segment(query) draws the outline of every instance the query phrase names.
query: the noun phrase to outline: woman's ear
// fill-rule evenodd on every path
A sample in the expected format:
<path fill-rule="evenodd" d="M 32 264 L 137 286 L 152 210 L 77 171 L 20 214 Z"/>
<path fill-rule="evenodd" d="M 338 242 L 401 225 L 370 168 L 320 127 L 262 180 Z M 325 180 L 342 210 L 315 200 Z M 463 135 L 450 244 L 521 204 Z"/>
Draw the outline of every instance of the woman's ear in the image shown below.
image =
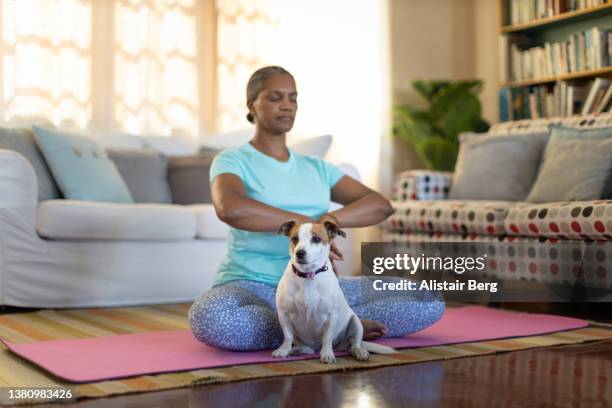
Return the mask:
<path fill-rule="evenodd" d="M 255 120 L 255 111 L 253 105 L 253 101 L 247 101 L 248 114 L 252 120 L 250 120 L 253 124 Z"/>
<path fill-rule="evenodd" d="M 344 238 L 346 238 L 346 233 L 337 226 L 334 222 L 330 221 L 324 221 L 324 223 L 323 224 L 331 241 L 332 240 L 338 235 Z"/>
<path fill-rule="evenodd" d="M 282 235 L 288 236 L 290 231 L 294 227 L 297 222 L 298 221 L 293 220 L 289 220 L 281 225 L 277 231 L 276 235 L 284 234 Z"/>

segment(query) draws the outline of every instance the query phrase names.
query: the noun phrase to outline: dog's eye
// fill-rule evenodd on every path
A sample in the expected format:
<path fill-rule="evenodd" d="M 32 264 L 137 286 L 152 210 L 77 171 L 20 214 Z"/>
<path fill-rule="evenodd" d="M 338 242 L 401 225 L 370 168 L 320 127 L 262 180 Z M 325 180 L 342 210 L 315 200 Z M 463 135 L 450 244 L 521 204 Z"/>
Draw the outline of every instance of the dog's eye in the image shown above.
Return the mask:
<path fill-rule="evenodd" d="M 322 242 L 320 241 L 322 241 L 320 237 L 314 236 L 313 236 L 311 240 L 311 242 L 317 244 Z"/>
<path fill-rule="evenodd" d="M 294 244 L 297 244 L 299 241 L 299 237 L 295 236 L 291 238 L 291 242 Z"/>

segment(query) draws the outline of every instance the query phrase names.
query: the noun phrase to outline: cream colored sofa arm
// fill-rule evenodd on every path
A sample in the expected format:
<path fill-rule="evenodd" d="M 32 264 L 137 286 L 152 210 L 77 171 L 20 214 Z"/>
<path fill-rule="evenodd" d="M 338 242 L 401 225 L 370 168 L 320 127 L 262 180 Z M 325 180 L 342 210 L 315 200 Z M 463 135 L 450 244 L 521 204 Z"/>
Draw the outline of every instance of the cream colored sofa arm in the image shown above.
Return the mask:
<path fill-rule="evenodd" d="M 22 155 L 12 150 L 0 149 L 0 208 L 19 208 L 36 207 L 38 202 L 38 186 L 36 176 L 33 168 L 29 161 Z"/>

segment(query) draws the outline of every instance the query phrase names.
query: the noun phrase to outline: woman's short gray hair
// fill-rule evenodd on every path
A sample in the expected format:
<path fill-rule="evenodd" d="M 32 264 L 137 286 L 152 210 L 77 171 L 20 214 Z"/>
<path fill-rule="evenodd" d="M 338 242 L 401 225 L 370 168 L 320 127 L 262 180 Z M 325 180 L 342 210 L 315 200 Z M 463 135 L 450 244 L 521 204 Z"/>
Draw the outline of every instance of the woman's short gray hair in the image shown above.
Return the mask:
<path fill-rule="evenodd" d="M 279 66 L 266 66 L 255 71 L 251 76 L 248 82 L 246 91 L 247 103 L 254 101 L 257 97 L 262 88 L 264 82 L 268 79 L 278 74 L 288 75 L 293 79 L 293 75 L 285 69 Z M 255 121 L 253 115 L 249 112 L 246 117 L 249 122 L 254 123 Z"/>

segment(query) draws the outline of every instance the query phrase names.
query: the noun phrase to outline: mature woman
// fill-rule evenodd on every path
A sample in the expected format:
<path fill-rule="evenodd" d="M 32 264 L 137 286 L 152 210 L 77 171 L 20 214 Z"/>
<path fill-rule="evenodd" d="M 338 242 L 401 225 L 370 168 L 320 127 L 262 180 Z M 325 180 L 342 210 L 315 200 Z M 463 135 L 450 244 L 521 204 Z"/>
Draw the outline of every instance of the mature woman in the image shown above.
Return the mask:
<path fill-rule="evenodd" d="M 197 339 L 210 346 L 232 350 L 250 350 L 273 349 L 281 344 L 283 337 L 276 313 L 275 300 L 276 287 L 289 260 L 288 239 L 275 234 L 281 224 L 290 219 L 305 222 L 331 220 L 342 228 L 364 227 L 376 224 L 386 219 L 394 210 L 384 197 L 343 173 L 336 167 L 320 159 L 299 154 L 287 148 L 286 134 L 292 128 L 297 110 L 297 94 L 295 81 L 291 74 L 281 67 L 269 66 L 257 70 L 251 77 L 247 86 L 248 120 L 256 126 L 255 135 L 251 141 L 236 149 L 226 149 L 215 157 L 210 174 L 213 203 L 219 218 L 231 227 L 228 249 L 216 277 L 214 287 L 202 295 L 191 307 L 189 317 L 192 332 Z M 416 294 L 370 293 L 358 277 L 348 278 L 340 277 L 340 284 L 349 304 L 364 323 L 364 338 L 373 339 L 382 336 L 400 336 L 420 330 L 437 321 L 443 313 L 444 305 L 435 295 L 425 292 Z M 328 214 L 330 199 L 345 206 Z M 340 261 L 342 256 L 334 247 L 332 258 Z"/>

